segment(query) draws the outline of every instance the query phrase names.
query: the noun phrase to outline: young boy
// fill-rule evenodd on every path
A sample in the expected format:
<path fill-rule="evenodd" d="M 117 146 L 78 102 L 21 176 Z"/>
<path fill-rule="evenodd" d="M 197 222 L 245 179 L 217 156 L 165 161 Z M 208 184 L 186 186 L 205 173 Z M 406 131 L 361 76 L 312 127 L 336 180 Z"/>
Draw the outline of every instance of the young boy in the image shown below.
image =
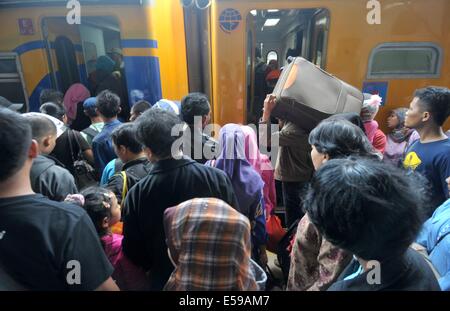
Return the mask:
<path fill-rule="evenodd" d="M 114 129 L 118 127 L 121 123 L 118 119 L 118 115 L 121 111 L 120 100 L 119 96 L 107 90 L 100 93 L 97 97 L 97 110 L 105 124 L 101 132 L 97 135 L 95 137 L 92 142 L 92 147 L 94 154 L 96 168 L 101 175 L 107 163 L 116 158 L 111 139 L 111 134 Z"/>
<path fill-rule="evenodd" d="M 33 162 L 30 176 L 31 184 L 33 191 L 40 193 L 52 200 L 57 201 L 63 201 L 67 195 L 77 193 L 77 189 L 74 178 L 69 171 L 62 167 L 62 163 L 58 165 L 59 161 L 49 156 L 56 144 L 56 140 L 57 132 L 56 127 L 53 122 L 43 115 L 34 114 L 32 115 L 26 115 L 26 119 L 31 127 L 32 137 L 38 144 L 38 156 Z"/>
<path fill-rule="evenodd" d="M 114 270 L 104 253 L 95 228 L 87 213 L 83 209 L 71 204 L 52 201 L 33 191 L 30 182 L 30 171 L 33 161 L 38 155 L 37 141 L 32 140 L 31 130 L 26 118 L 5 108 L 0 108 L 0 186 L 0 290 L 16 290 L 20 287 L 31 290 L 50 291 L 77 290 L 118 290 L 111 276 Z M 17 284 L 5 283 L 4 273 L 12 280 Z"/>
<path fill-rule="evenodd" d="M 420 136 L 420 140 L 412 144 L 408 149 L 403 163 L 405 168 L 411 169 L 420 172 L 428 179 L 430 187 L 431 201 L 433 209 L 429 214 L 430 217 L 432 212 L 449 197 L 447 186 L 446 179 L 450 174 L 450 140 L 443 132 L 442 126 L 450 114 L 450 89 L 441 87 L 427 87 L 416 91 L 413 100 L 410 105 L 409 109 L 406 113 L 405 126 L 417 130 Z"/>
<path fill-rule="evenodd" d="M 128 190 L 141 179 L 149 174 L 151 169 L 151 165 L 147 158 L 143 149 L 143 145 L 137 141 L 136 134 L 136 127 L 132 124 L 124 124 L 114 130 L 112 134 L 112 139 L 115 152 L 123 164 L 122 170 L 111 177 L 108 182 L 106 188 L 112 191 L 117 197 L 119 204 L 122 204 Z"/>

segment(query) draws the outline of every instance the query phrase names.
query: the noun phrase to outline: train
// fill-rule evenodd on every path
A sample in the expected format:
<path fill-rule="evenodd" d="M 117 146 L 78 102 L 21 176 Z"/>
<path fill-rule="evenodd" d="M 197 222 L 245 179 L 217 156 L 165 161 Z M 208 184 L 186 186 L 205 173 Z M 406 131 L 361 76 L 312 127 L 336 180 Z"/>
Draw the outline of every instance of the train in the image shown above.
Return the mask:
<path fill-rule="evenodd" d="M 39 107 L 39 93 L 46 88 L 53 88 L 64 92 L 71 84 L 79 82 L 87 84 L 96 58 L 115 49 L 122 50 L 129 105 L 141 99 L 154 103 L 161 98 L 179 100 L 188 93 L 196 91 L 208 94 L 212 108 L 212 121 L 217 124 L 255 122 L 261 109 L 261 96 L 257 94 L 257 65 L 275 60 L 280 68 L 286 65 L 287 56 L 301 56 L 341 79 L 366 92 L 379 94 L 383 99 L 383 105 L 377 117 L 382 129 L 386 129 L 385 121 L 391 109 L 408 106 L 415 89 L 430 85 L 450 87 L 450 37 L 448 33 L 450 26 L 450 1 L 444 0 L 279 0 L 275 1 L 259 0 L 92 0 L 67 1 L 4 0 L 0 4 L 0 94 L 14 102 L 24 103 L 24 111 L 37 111 Z M 80 23 L 70 23 L 68 15 L 73 14 L 73 2 L 79 2 Z M 450 127 L 450 120 L 443 126 L 447 131 Z"/>

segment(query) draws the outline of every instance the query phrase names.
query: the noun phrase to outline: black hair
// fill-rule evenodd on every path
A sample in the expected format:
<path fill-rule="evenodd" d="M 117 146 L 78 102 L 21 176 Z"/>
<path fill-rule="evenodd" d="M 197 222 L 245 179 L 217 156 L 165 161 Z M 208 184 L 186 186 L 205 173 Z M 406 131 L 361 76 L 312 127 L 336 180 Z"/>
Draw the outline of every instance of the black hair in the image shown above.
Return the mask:
<path fill-rule="evenodd" d="M 84 108 L 84 111 L 87 116 L 92 118 L 97 117 L 98 117 L 97 107 L 95 106 L 91 106 L 87 108 Z"/>
<path fill-rule="evenodd" d="M 138 140 L 152 151 L 158 158 L 167 158 L 171 156 L 171 151 L 173 143 L 180 137 L 181 133 L 176 133 L 178 134 L 172 137 L 172 130 L 178 123 L 181 127 L 180 120 L 176 114 L 172 112 L 159 109 L 149 109 L 140 116 L 136 121 L 137 135 Z"/>
<path fill-rule="evenodd" d="M 433 120 L 437 125 L 442 126 L 450 114 L 450 89 L 443 87 L 437 87 L 432 86 L 416 90 L 414 96 L 419 99 L 419 104 L 423 110 L 428 111 L 431 115 Z"/>
<path fill-rule="evenodd" d="M 26 119 L 30 125 L 32 133 L 32 138 L 41 143 L 43 138 L 50 135 L 56 135 L 57 133 L 57 129 L 55 124 L 48 118 L 42 115 L 36 115 L 32 114 L 30 115 L 26 115 Z"/>
<path fill-rule="evenodd" d="M 63 107 L 51 102 L 43 104 L 40 108 L 40 111 L 41 113 L 49 115 L 61 121 L 63 120 L 63 116 L 65 115 L 65 111 Z"/>
<path fill-rule="evenodd" d="M 132 152 L 136 154 L 140 153 L 143 149 L 143 145 L 137 140 L 136 133 L 136 129 L 135 125 L 130 123 L 126 123 L 121 125 L 114 130 L 111 135 L 112 140 L 116 146 L 124 146 Z"/>
<path fill-rule="evenodd" d="M 331 159 L 335 158 L 351 156 L 351 155 L 378 158 L 377 154 L 374 150 L 367 137 L 360 128 L 346 120 L 342 119 L 326 119 L 319 124 L 309 135 L 309 143 L 315 147 L 317 151 L 323 154 L 327 154 Z"/>
<path fill-rule="evenodd" d="M 145 112 L 147 110 L 151 108 L 151 104 L 147 101 L 145 100 L 141 100 L 137 102 L 132 106 L 132 108 L 133 112 L 137 114 L 141 114 Z"/>
<path fill-rule="evenodd" d="M 100 113 L 101 114 L 107 118 L 110 118 L 117 117 L 120 111 L 120 97 L 112 92 L 108 90 L 103 91 L 97 95 L 97 109 Z"/>
<path fill-rule="evenodd" d="M 111 196 L 113 195 L 110 190 L 101 187 L 97 187 L 93 186 L 81 191 L 81 195 L 83 195 L 85 202 L 83 207 L 86 211 L 94 224 L 99 235 L 100 236 L 106 235 L 109 229 L 103 228 L 102 223 L 105 217 L 110 218 L 112 217 L 111 209 L 112 207 L 112 201 Z M 104 203 L 110 204 L 110 208 L 105 207 Z"/>
<path fill-rule="evenodd" d="M 289 60 L 289 58 L 293 58 L 298 57 L 299 53 L 297 53 L 296 49 L 289 48 L 287 51 L 285 60 Z"/>
<path fill-rule="evenodd" d="M 205 94 L 199 93 L 190 93 L 182 99 L 181 104 L 181 112 L 182 120 L 189 125 L 194 125 L 194 117 L 198 116 L 202 117 L 203 116 L 208 115 L 211 109 L 210 104 Z"/>
<path fill-rule="evenodd" d="M 423 179 L 413 174 L 406 174 L 400 169 L 385 163 L 365 158 L 351 158 L 333 159 L 322 165 L 312 178 L 304 200 L 304 207 L 311 221 L 328 241 L 337 246 L 348 251 L 365 260 L 384 260 L 401 256 L 415 239 L 422 225 L 425 213 L 422 207 L 427 198 Z"/>
<path fill-rule="evenodd" d="M 5 181 L 19 171 L 23 166 L 27 158 L 32 139 L 31 129 L 29 124 L 23 116 L 6 108 L 0 107 L 0 164 L 0 182 Z"/>
<path fill-rule="evenodd" d="M 349 112 L 347 113 L 340 113 L 332 116 L 326 119 L 327 120 L 346 120 L 357 126 L 362 130 L 365 135 L 366 133 L 366 132 L 363 121 L 362 120 L 360 114 L 353 112 Z"/>
<path fill-rule="evenodd" d="M 51 102 L 61 106 L 63 105 L 63 100 L 64 96 L 62 92 L 52 89 L 43 89 L 40 93 L 39 99 L 40 105 L 42 105 L 46 103 Z"/>

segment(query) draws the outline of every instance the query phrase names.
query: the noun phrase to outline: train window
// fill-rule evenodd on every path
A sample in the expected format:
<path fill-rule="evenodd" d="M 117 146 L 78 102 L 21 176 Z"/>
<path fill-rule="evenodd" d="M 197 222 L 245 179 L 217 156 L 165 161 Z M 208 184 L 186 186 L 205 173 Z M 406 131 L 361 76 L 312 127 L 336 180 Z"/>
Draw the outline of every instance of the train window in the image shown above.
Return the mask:
<path fill-rule="evenodd" d="M 17 103 L 24 104 L 22 111 L 23 112 L 27 111 L 28 103 L 28 99 L 24 85 L 23 73 L 22 73 L 19 59 L 15 53 L 0 53 L 0 94 L 12 102 Z"/>
<path fill-rule="evenodd" d="M 267 55 L 267 63 L 268 63 L 273 60 L 278 61 L 278 55 L 276 51 L 270 51 Z"/>
<path fill-rule="evenodd" d="M 435 44 L 431 43 L 386 43 L 375 48 L 372 52 L 369 60 L 368 77 L 373 79 L 384 78 L 428 78 L 439 77 L 442 60 L 442 55 L 441 48 Z"/>
<path fill-rule="evenodd" d="M 325 68 L 326 54 L 327 41 L 329 24 L 329 13 L 327 9 L 322 9 L 316 12 L 312 20 L 312 39 L 310 43 L 310 53 L 309 60 L 321 68 Z"/>

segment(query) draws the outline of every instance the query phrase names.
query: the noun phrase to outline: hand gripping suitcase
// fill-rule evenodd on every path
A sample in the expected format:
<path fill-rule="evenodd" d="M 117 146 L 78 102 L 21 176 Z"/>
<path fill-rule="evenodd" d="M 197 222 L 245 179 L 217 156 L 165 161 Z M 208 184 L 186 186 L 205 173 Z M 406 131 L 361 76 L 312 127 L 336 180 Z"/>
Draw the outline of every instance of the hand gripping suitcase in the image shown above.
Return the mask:
<path fill-rule="evenodd" d="M 363 101 L 363 95 L 361 91 L 331 75 L 305 59 L 298 56 L 284 69 L 276 86 L 273 93 L 276 97 L 277 103 L 272 112 L 272 116 L 284 120 L 290 121 L 307 131 L 311 131 L 321 121 L 332 115 L 345 112 L 353 112 L 360 113 Z"/>

